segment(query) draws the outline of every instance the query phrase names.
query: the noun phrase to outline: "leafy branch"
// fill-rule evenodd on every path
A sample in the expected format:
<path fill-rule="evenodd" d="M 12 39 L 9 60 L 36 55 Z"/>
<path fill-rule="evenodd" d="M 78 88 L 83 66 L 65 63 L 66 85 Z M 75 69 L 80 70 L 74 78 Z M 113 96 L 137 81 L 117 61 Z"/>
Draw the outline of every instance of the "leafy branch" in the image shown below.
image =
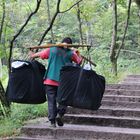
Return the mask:
<path fill-rule="evenodd" d="M 42 36 L 40 41 L 38 45 L 41 45 L 47 33 L 49 32 L 53 25 L 56 18 L 59 13 L 64 13 L 70 10 L 80 2 L 83 0 L 80 0 L 74 4 L 69 8 L 66 10 L 62 12 L 60 10 L 60 6 L 61 0 L 58 0 L 57 2 L 57 6 L 56 11 L 51 21 L 50 20 L 50 25 L 49 26 L 45 31 Z"/>
<path fill-rule="evenodd" d="M 32 17 L 32 16 L 36 14 L 40 6 L 41 2 L 41 0 L 37 0 L 37 4 L 35 9 L 29 16 L 25 22 L 21 27 L 17 33 L 17 34 L 14 35 L 12 41 L 11 39 L 9 47 L 10 49 L 8 62 L 9 68 L 9 73 L 11 69 L 11 63 L 12 51 L 14 42 L 16 39 L 21 33 L 28 23 Z"/>
<path fill-rule="evenodd" d="M 64 11 L 58 12 L 60 13 L 64 13 L 70 10 L 75 6 L 81 2 L 83 0 L 79 0 L 79 1 L 72 5 L 71 7 Z"/>

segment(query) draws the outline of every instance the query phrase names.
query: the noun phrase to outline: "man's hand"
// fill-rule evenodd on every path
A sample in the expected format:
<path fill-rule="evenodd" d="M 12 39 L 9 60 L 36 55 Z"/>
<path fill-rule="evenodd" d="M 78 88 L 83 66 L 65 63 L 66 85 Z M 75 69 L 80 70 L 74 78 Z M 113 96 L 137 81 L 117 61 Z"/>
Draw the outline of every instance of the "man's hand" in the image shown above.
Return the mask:
<path fill-rule="evenodd" d="M 71 49 L 76 53 L 78 54 L 76 55 L 80 55 L 80 54 L 79 50 L 78 50 L 74 48 Z"/>
<path fill-rule="evenodd" d="M 35 53 L 31 51 L 29 51 L 29 56 L 30 58 L 34 58 L 34 55 Z"/>
<path fill-rule="evenodd" d="M 61 43 L 67 46 L 63 46 L 64 48 L 68 48 L 67 45 L 67 43 Z"/>

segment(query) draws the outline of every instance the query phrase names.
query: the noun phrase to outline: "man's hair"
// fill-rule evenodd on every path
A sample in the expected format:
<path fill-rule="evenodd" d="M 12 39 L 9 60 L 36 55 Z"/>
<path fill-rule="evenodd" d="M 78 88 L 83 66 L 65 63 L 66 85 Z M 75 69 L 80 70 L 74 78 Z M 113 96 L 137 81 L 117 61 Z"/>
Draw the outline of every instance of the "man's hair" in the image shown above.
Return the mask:
<path fill-rule="evenodd" d="M 63 39 L 62 42 L 63 43 L 72 44 L 72 39 L 69 37 L 67 37 Z"/>

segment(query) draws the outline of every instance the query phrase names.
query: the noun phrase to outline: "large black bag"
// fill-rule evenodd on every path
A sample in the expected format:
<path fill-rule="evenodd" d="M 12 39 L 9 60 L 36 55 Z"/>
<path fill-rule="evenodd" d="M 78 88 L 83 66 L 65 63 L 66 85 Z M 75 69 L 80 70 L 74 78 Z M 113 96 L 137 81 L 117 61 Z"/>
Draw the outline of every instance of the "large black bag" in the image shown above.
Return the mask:
<path fill-rule="evenodd" d="M 33 104 L 38 104 L 43 103 L 46 101 L 45 90 L 43 83 L 43 77 L 45 72 L 45 68 L 42 64 L 37 61 L 31 61 L 33 62 L 17 60 L 13 62 L 20 63 L 21 63 L 21 66 L 14 68 L 12 66 L 12 70 L 9 76 L 8 86 L 7 88 L 6 95 L 9 101 L 12 102 L 20 103 Z"/>
<path fill-rule="evenodd" d="M 97 110 L 101 105 L 101 102 L 105 88 L 105 78 L 102 76 L 97 74 L 95 71 L 91 70 L 86 70 L 79 66 L 65 66 L 61 69 L 60 76 L 60 85 L 58 89 L 57 98 L 58 103 L 62 105 L 70 106 L 80 108 L 93 110 Z"/>

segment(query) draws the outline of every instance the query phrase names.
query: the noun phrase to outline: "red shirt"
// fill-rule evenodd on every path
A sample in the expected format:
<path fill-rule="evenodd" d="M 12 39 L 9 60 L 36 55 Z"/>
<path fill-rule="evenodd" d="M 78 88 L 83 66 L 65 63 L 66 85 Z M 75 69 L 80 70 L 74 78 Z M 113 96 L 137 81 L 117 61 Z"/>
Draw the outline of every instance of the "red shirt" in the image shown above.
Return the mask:
<path fill-rule="evenodd" d="M 77 54 L 76 51 L 73 51 L 72 57 L 71 60 L 78 64 L 80 64 L 82 61 L 82 57 Z M 41 59 L 48 59 L 49 57 L 50 52 L 50 48 L 48 48 L 44 50 L 39 53 L 39 55 Z M 59 85 L 59 82 L 49 79 L 45 79 L 44 82 L 44 84 L 48 85 L 52 85 L 57 86 Z"/>

